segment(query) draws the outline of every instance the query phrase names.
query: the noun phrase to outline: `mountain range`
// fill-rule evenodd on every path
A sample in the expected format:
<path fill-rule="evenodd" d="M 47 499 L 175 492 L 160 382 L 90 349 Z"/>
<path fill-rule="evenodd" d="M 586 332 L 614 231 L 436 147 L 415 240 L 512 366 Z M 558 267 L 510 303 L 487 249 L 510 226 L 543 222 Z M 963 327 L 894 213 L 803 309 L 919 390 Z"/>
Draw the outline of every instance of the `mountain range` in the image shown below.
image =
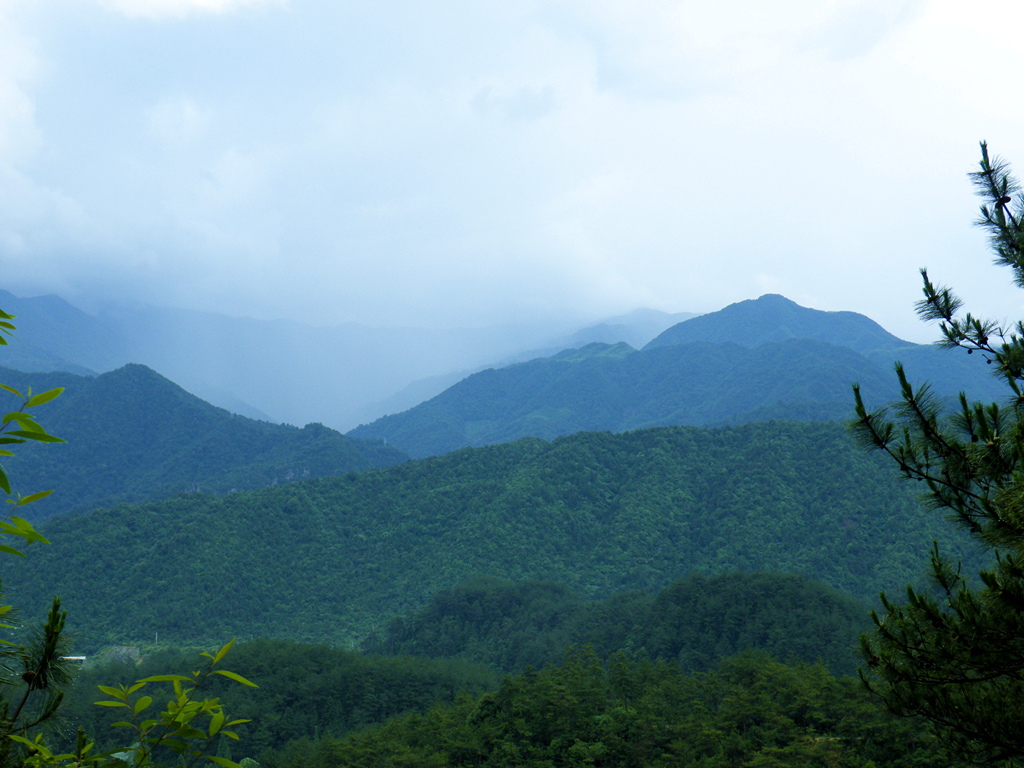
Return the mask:
<path fill-rule="evenodd" d="M 96 314 L 85 313 L 57 296 L 20 298 L 0 289 L 0 307 L 17 316 L 17 342 L 2 358 L 5 366 L 31 372 L 61 370 L 82 374 L 106 372 L 132 362 L 147 365 L 204 399 L 228 410 L 258 419 L 299 425 L 316 421 L 341 430 L 413 406 L 480 368 L 552 353 L 568 346 L 593 341 L 627 340 L 643 343 L 688 315 L 643 310 L 581 328 L 528 322 L 479 329 L 377 328 L 349 323 L 333 327 L 320 327 L 270 318 L 256 319 L 142 306 L 106 307 Z"/>
<path fill-rule="evenodd" d="M 24 393 L 64 387 L 64 394 L 39 409 L 38 418 L 50 432 L 67 441 L 63 444 L 23 445 L 14 457 L 4 460 L 16 489 L 24 494 L 50 488 L 56 493 L 24 509 L 33 519 L 55 514 L 91 511 L 94 507 L 165 497 L 179 493 L 204 491 L 218 494 L 260 488 L 297 479 L 338 474 L 401 463 L 408 456 L 380 441 L 352 439 L 317 423 L 301 428 L 250 419 L 210 405 L 143 365 L 131 364 L 95 377 L 60 372 L 28 373 L 0 368 L 0 381 Z M 7 413 L 20 405 L 12 394 L 0 391 L 0 412 Z"/>
<path fill-rule="evenodd" d="M 767 295 L 675 324 L 638 350 L 624 343 L 589 345 L 531 361 L 476 373 L 409 411 L 387 416 L 348 432 L 353 437 L 384 439 L 415 457 L 438 455 L 464 447 L 487 445 L 532 436 L 548 439 L 585 430 L 626 430 L 668 425 L 715 425 L 779 419 L 812 420 L 843 420 L 852 417 L 851 383 L 860 382 L 868 402 L 877 405 L 896 399 L 899 393 L 892 366 L 900 360 L 914 382 L 928 381 L 938 396 L 952 399 L 961 391 L 986 400 L 1001 397 L 1000 386 L 980 359 L 900 340 L 864 316 L 849 312 L 826 312 L 805 308 L 778 295 Z"/>
<path fill-rule="evenodd" d="M 816 312 L 773 295 L 670 326 L 642 347 L 602 341 L 471 375 L 423 404 L 345 435 L 316 423 L 299 428 L 246 418 L 206 403 L 142 364 L 130 364 L 102 374 L 0 370 L 0 381 L 19 389 L 66 387 L 64 395 L 40 408 L 40 420 L 67 445 L 26 446 L 6 465 L 22 493 L 54 486 L 56 494 L 34 506 L 52 546 L 36 547 L 6 570 L 4 586 L 29 615 L 40 613 L 53 593 L 77 607 L 71 622 L 84 647 L 135 643 L 151 635 L 181 643 L 205 642 L 237 634 L 356 645 L 396 618 L 418 612 L 438 593 L 473 577 L 560 582 L 589 601 L 636 589 L 650 594 L 687 575 L 758 571 L 798 574 L 869 602 L 879 591 L 898 589 L 924 572 L 932 540 L 973 568 L 979 556 L 969 541 L 917 503 L 914 487 L 898 483 L 885 457 L 861 452 L 837 422 L 851 413 L 850 383 L 858 380 L 875 403 L 895 396 L 892 360 L 904 360 L 912 378 L 930 377 L 940 396 L 964 389 L 979 397 L 998 396 L 998 387 L 978 360 L 902 342 L 858 314 Z M 103 355 L 106 336 L 70 333 L 65 347 L 36 346 L 31 355 L 66 360 L 78 342 Z M 314 382 L 329 396 L 335 391 L 330 380 Z"/>

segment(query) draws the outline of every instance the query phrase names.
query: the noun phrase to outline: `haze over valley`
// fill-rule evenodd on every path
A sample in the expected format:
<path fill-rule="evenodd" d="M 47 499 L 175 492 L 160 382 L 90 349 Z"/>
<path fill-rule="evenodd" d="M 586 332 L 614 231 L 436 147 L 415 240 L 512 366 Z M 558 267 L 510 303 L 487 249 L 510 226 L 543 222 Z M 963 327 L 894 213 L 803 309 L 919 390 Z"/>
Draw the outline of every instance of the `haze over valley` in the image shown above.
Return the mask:
<path fill-rule="evenodd" d="M 1024 198 L 1011 170 L 1024 162 L 1024 113 L 1017 104 L 1024 6 L 995 0 L 718 0 L 340 3 L 320 0 L 0 0 L 0 498 L 10 503 L 1 525 L 0 768 L 217 764 L 219 768 L 901 768 L 1017 765 L 1024 757 L 1023 414 Z"/>

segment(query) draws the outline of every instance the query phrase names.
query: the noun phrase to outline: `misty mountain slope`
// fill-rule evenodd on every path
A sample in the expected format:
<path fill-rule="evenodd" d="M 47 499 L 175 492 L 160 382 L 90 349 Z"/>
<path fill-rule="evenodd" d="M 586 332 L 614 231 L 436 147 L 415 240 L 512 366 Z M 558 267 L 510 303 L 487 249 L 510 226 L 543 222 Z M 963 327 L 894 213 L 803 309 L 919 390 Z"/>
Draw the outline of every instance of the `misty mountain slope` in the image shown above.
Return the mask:
<path fill-rule="evenodd" d="M 647 309 L 639 309 L 578 330 L 570 335 L 564 336 L 545 348 L 524 351 L 502 361 L 494 360 L 486 367 L 502 367 L 543 357 L 555 356 L 564 350 L 582 348 L 595 343 L 612 345 L 623 343 L 637 349 L 644 346 L 669 328 L 685 320 L 699 316 L 694 313 L 669 313 Z"/>
<path fill-rule="evenodd" d="M 899 396 L 891 364 L 900 357 L 913 381 L 929 380 L 939 396 L 952 397 L 963 389 L 981 398 L 1002 397 L 999 385 L 979 360 L 931 347 L 910 345 L 887 334 L 870 320 L 851 313 L 822 313 L 804 309 L 780 297 L 766 297 L 756 302 L 743 302 L 741 320 L 757 323 L 759 338 L 773 332 L 779 337 L 753 346 L 722 339 L 737 327 L 737 305 L 683 322 L 670 331 L 699 322 L 701 340 L 675 344 L 652 342 L 639 351 L 624 345 L 593 345 L 525 363 L 476 373 L 421 405 L 352 430 L 351 436 L 383 439 L 416 457 L 441 454 L 458 448 L 505 442 L 528 436 L 546 438 L 588 430 L 623 430 L 668 425 L 713 425 L 777 419 L 843 420 L 852 416 L 852 383 L 860 383 L 868 403 L 883 404 Z M 826 328 L 805 331 L 835 341 L 791 336 L 816 318 L 827 316 Z M 775 308 L 782 316 L 772 321 Z M 836 342 L 844 340 L 860 350 Z"/>
<path fill-rule="evenodd" d="M 565 347 L 580 347 L 594 342 L 612 344 L 624 342 L 636 348 L 640 348 L 674 325 L 697 316 L 693 313 L 676 313 L 672 314 L 646 309 L 640 309 L 582 329 L 572 335 Z"/>
<path fill-rule="evenodd" d="M 912 345 L 890 334 L 871 319 L 854 312 L 827 312 L 803 307 L 780 295 L 766 294 L 755 300 L 747 300 L 730 305 L 719 311 L 689 319 L 670 327 L 647 344 L 646 349 L 703 341 L 712 342 L 731 341 L 746 347 L 756 347 L 767 342 L 776 342 L 788 339 L 810 339 L 845 347 L 862 353 L 883 350 L 892 351 Z"/>
<path fill-rule="evenodd" d="M 66 370 L 86 375 L 136 362 L 155 369 L 211 403 L 252 418 L 298 424 L 314 421 L 345 429 L 418 404 L 480 368 L 533 358 L 592 340 L 646 342 L 685 315 L 643 309 L 574 331 L 566 324 L 528 323 L 482 328 L 369 327 L 351 323 L 326 328 L 271 318 L 241 318 L 209 313 L 141 306 L 105 308 L 99 317 L 84 313 L 54 295 L 24 299 L 0 291 L 0 307 L 17 315 L 18 339 L 0 358 L 6 367 L 30 371 Z"/>
<path fill-rule="evenodd" d="M 358 423 L 364 424 L 386 415 L 399 413 L 427 401 L 468 376 L 483 370 L 555 355 L 564 350 L 580 348 L 596 342 L 611 345 L 622 343 L 635 347 L 643 346 L 671 325 L 697 315 L 690 313 L 668 313 L 647 309 L 641 309 L 579 330 L 547 349 L 519 352 L 500 362 L 491 361 L 488 365 L 478 366 L 472 369 L 416 380 L 391 396 L 358 409 L 351 414 Z"/>
<path fill-rule="evenodd" d="M 198 488 L 220 493 L 235 489 L 253 489 L 306 476 L 317 476 L 390 465 L 406 460 L 404 453 L 377 442 L 355 440 L 315 423 L 302 429 L 252 420 L 210 405 L 145 366 L 132 364 L 94 378 L 62 373 L 39 374 L 0 369 L 0 380 L 24 392 L 30 385 L 36 393 L 54 387 L 66 387 L 63 396 L 34 410 L 41 423 L 68 443 L 42 446 L 26 445 L 7 463 L 16 488 L 24 493 L 53 487 L 57 493 L 25 510 L 36 516 L 87 510 L 98 504 L 151 499 Z M 0 405 L 8 410 L 16 404 L 13 396 L 3 392 Z"/>
<path fill-rule="evenodd" d="M 549 442 L 534 439 L 464 451 L 383 469 L 216 497 L 199 493 L 46 521 L 40 529 L 54 544 L 32 548 L 28 558 L 9 565 L 3 582 L 8 599 L 34 615 L 54 593 L 74 608 L 70 626 L 84 644 L 126 643 L 159 635 L 167 643 L 240 636 L 286 637 L 335 643 L 356 642 L 391 619 L 419 609 L 435 594 L 473 576 L 558 581 L 591 600 L 628 589 L 657 590 L 686 574 L 766 570 L 801 574 L 867 600 L 922 576 L 933 539 L 970 566 L 977 562 L 957 529 L 917 502 L 915 484 L 900 483 L 886 458 L 858 449 L 840 424 L 773 424 L 713 429 L 674 427 L 623 433 L 583 433 Z"/>
<path fill-rule="evenodd" d="M 19 298 L 4 290 L 0 290 L 0 308 L 16 317 L 13 323 L 18 327 L 3 352 L 2 361 L 5 367 L 28 371 L 66 371 L 83 375 L 92 375 L 99 370 L 106 370 L 119 364 L 123 357 L 123 342 L 107 324 L 79 310 L 57 296 L 43 296 L 31 298 Z"/>

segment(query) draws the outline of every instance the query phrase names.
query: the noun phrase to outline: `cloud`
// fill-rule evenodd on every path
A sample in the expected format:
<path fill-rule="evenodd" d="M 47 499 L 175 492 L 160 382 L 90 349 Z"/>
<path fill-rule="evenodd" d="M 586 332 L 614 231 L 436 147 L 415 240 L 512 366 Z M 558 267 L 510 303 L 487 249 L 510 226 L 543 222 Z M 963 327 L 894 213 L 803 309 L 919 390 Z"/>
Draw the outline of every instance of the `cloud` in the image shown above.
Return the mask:
<path fill-rule="evenodd" d="M 132 18 L 147 18 L 151 19 L 168 18 L 180 18 L 198 13 L 224 14 L 242 7 L 284 3 L 288 0 L 102 0 L 103 5 Z"/>
<path fill-rule="evenodd" d="M 1009 97 L 1022 61 L 1009 24 L 986 26 L 999 4 L 990 0 L 974 21 L 951 0 L 785 0 L 768 4 L 747 0 L 699 4 L 664 0 L 408 1 L 399 14 L 388 4 L 315 2 L 126 2 L 107 7 L 70 0 L 32 0 L 0 26 L 0 156 L 4 187 L 17 192 L 0 203 L 0 268 L 27 284 L 35 262 L 36 286 L 54 277 L 84 296 L 132 294 L 154 302 L 319 321 L 489 323 L 500 317 L 563 310 L 595 315 L 650 303 L 667 310 L 709 310 L 772 286 L 789 295 L 829 296 L 839 285 L 863 299 L 862 311 L 896 302 L 911 320 L 917 266 L 951 265 L 948 280 L 973 279 L 955 260 L 971 237 L 973 202 L 963 178 L 983 137 L 1001 154 L 1024 161 L 1024 120 Z M 153 24 L 139 17 L 186 20 Z"/>
<path fill-rule="evenodd" d="M 842 5 L 834 10 L 833 14 L 802 34 L 798 43 L 798 47 L 811 51 L 820 51 L 830 58 L 837 60 L 843 60 L 865 55 L 887 37 L 910 23 L 924 10 L 926 0 L 867 0 L 869 1 Z"/>
<path fill-rule="evenodd" d="M 193 140 L 201 136 L 209 121 L 208 117 L 193 100 L 185 96 L 164 97 L 147 111 L 151 130 L 163 142 L 173 144 Z"/>
<path fill-rule="evenodd" d="M 41 65 L 34 41 L 20 30 L 12 17 L 17 9 L 18 3 L 6 2 L 0 5 L 0 50 L 4 51 L 0 59 L 0 163 L 13 164 L 23 161 L 39 148 L 41 141 L 35 117 L 35 105 L 30 95 L 31 88 L 38 81 Z"/>
<path fill-rule="evenodd" d="M 531 121 L 547 116 L 557 107 L 557 101 L 553 89 L 550 85 L 542 88 L 534 88 L 527 86 L 521 86 L 509 93 L 499 94 L 490 86 L 483 87 L 470 99 L 470 104 L 477 113 L 486 117 L 496 114 L 513 121 Z"/>

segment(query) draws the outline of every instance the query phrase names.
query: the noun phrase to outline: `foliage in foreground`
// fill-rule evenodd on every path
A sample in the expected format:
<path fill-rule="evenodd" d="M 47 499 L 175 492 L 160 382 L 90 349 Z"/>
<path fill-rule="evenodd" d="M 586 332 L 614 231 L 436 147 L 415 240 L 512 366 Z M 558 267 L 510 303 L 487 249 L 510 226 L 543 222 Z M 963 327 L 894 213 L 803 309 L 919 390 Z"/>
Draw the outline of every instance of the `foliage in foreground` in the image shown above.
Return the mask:
<path fill-rule="evenodd" d="M 51 725 L 57 713 L 70 677 L 68 665 L 64 658 L 68 648 L 64 632 L 67 614 L 58 599 L 53 599 L 43 625 L 33 630 L 28 640 L 21 645 L 4 640 L 0 644 L 0 766 L 18 765 L 26 752 L 19 742 L 28 742 L 29 735 Z M 12 448 L 34 443 L 49 444 L 64 442 L 39 425 L 31 410 L 60 396 L 62 389 L 55 388 L 34 395 L 29 387 L 24 393 L 6 384 L 0 385 L 13 409 L 0 419 L 0 454 L 6 460 L 16 455 Z M 20 546 L 49 542 L 23 517 L 13 515 L 0 521 L 0 532 L 6 541 L 14 540 Z M 49 495 L 53 491 L 40 491 L 24 496 L 13 491 L 7 468 L 0 464 L 0 489 L 14 509 L 19 511 Z M 0 346 L 8 346 L 7 338 L 15 329 L 12 315 L 0 310 Z M 2 605 L 0 614 L 5 622 L 0 627 L 7 630 L 19 629 L 13 605 Z M 25 558 L 24 552 L 9 544 L 0 544 L 0 554 Z"/>
<path fill-rule="evenodd" d="M 562 665 L 509 678 L 495 692 L 438 706 L 423 714 L 412 714 L 343 739 L 329 738 L 296 742 L 280 752 L 260 756 L 268 768 L 386 768 L 408 766 L 561 768 L 571 766 L 614 766 L 618 768 L 656 768 L 691 765 L 696 768 L 771 767 L 810 765 L 838 768 L 920 768 L 937 765 L 954 766 L 923 722 L 891 717 L 852 678 L 833 678 L 821 666 L 781 664 L 764 655 L 746 654 L 727 660 L 714 672 L 687 677 L 676 664 L 630 661 L 620 656 L 603 666 L 591 651 L 584 649 L 570 652 Z"/>
<path fill-rule="evenodd" d="M 219 754 L 225 739 L 239 740 L 234 728 L 249 721 L 245 719 L 230 719 L 220 699 L 208 697 L 208 681 L 218 675 L 254 689 L 256 685 L 235 672 L 219 669 L 218 665 L 234 644 L 232 640 L 214 654 L 203 653 L 209 660 L 205 667 L 188 675 L 162 674 L 138 679 L 130 685 L 97 686 L 106 699 L 94 702 L 96 706 L 115 709 L 121 719 L 111 725 L 122 730 L 118 748 L 100 750 L 84 729 L 79 728 L 71 750 L 63 753 L 50 747 L 52 740 L 37 732 L 34 738 L 17 735 L 10 736 L 24 751 L 20 759 L 29 768 L 77 768 L 84 766 L 99 768 L 142 768 L 168 766 L 191 768 L 202 760 L 214 762 L 223 768 L 241 768 L 238 764 Z"/>
<path fill-rule="evenodd" d="M 876 631 L 863 642 L 867 682 L 894 712 L 922 715 L 945 727 L 941 732 L 960 753 L 981 759 L 1024 758 L 1024 410 L 1024 322 L 1008 328 L 961 311 L 961 302 L 949 289 L 935 286 L 924 272 L 924 299 L 917 305 L 922 318 L 939 322 L 945 347 L 963 349 L 985 360 L 1006 387 L 1005 403 L 971 402 L 962 395 L 958 411 L 945 415 L 928 386 L 913 387 L 902 369 L 896 369 L 903 393 L 893 415 L 886 411 L 867 411 L 856 388 L 857 414 L 854 430 L 867 445 L 888 453 L 904 477 L 923 482 L 929 506 L 942 511 L 995 553 L 995 565 L 980 572 L 980 585 L 969 583 L 958 565 L 936 544 L 931 556 L 932 589 L 908 588 L 906 604 L 884 599 L 884 612 L 875 616 Z M 1005 163 L 990 157 L 983 143 L 980 169 L 971 176 L 984 202 L 979 223 L 989 231 L 997 263 L 1010 267 L 1017 287 L 1024 287 L 1024 207 L 1019 186 Z"/>
<path fill-rule="evenodd" d="M 255 756 L 264 750 L 281 748 L 286 742 L 329 735 L 339 736 L 409 711 L 424 711 L 436 703 L 453 701 L 459 692 L 478 695 L 497 686 L 501 678 L 491 669 L 478 664 L 423 659 L 375 657 L 321 645 L 307 645 L 285 640 L 260 640 L 236 644 L 231 653 L 231 669 L 258 684 L 259 688 L 240 687 L 225 679 L 208 679 L 204 695 L 230 703 L 232 715 L 252 721 L 237 729 L 243 741 L 232 749 L 232 757 Z M 118 734 L 106 728 L 117 714 L 94 706 L 96 684 L 131 685 L 132 681 L 155 675 L 167 669 L 187 668 L 191 657 L 186 651 L 168 650 L 155 652 L 137 664 L 128 658 L 88 667 L 79 672 L 62 709 L 69 732 L 79 727 L 96 736 L 98 749 L 115 748 Z"/>
<path fill-rule="evenodd" d="M 116 752 L 100 752 L 81 729 L 70 752 L 59 754 L 47 747 L 47 736 L 59 721 L 64 694 L 71 682 L 69 650 L 65 629 L 67 616 L 59 598 L 54 598 L 45 622 L 22 645 L 0 640 L 0 766 L 34 768 L 89 765 L 98 768 L 146 767 L 172 764 L 181 768 L 190 768 L 203 758 L 226 768 L 239 768 L 236 763 L 213 754 L 222 737 L 238 738 L 230 728 L 246 721 L 229 719 L 219 699 L 200 699 L 200 691 L 209 678 L 218 675 L 250 687 L 256 686 L 238 674 L 217 668 L 234 641 L 224 646 L 215 654 L 206 654 L 210 664 L 190 676 L 160 675 L 136 681 L 132 686 L 100 687 L 111 699 L 96 704 L 126 710 L 128 719 L 114 724 L 132 732 L 125 746 Z M 7 384 L 0 384 L 0 389 L 15 397 L 15 409 L 0 418 L 0 457 L 14 457 L 11 447 L 34 443 L 63 443 L 62 439 L 48 433 L 29 411 L 54 400 L 64 391 L 57 387 L 34 396 L 29 386 L 24 393 Z M 0 522 L 0 534 L 28 544 L 49 543 L 25 518 L 13 516 Z M 41 491 L 25 496 L 13 493 L 7 469 L 0 465 L 0 489 L 17 510 L 43 499 L 53 491 Z M 140 692 L 149 685 L 167 683 L 173 690 L 161 712 L 153 708 L 154 697 Z M 6 338 L 15 328 L 12 315 L 0 310 L 0 345 L 7 346 Z M 0 553 L 25 558 L 24 552 L 3 543 Z M 0 614 L 6 618 L 14 616 L 13 606 L 1 606 Z M 4 629 L 21 629 L 15 624 L 3 624 Z"/>

